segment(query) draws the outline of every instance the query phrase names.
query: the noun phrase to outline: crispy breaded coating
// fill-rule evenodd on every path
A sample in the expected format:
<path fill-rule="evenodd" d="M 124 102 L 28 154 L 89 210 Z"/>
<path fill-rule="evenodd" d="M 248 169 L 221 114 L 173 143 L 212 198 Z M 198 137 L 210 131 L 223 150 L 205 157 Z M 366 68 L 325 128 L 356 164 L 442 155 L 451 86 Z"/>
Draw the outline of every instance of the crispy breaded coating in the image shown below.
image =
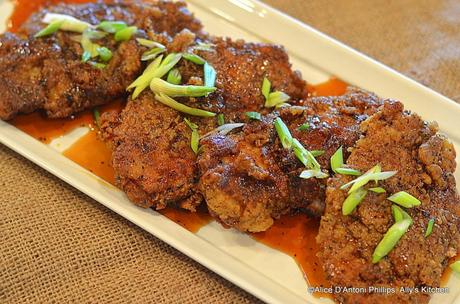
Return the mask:
<path fill-rule="evenodd" d="M 403 104 L 395 101 L 387 101 L 382 110 L 361 125 L 363 137 L 356 143 L 347 161 L 347 165 L 363 172 L 378 164 L 386 171 L 396 170 L 397 174 L 389 179 L 378 183 L 387 193 L 378 194 L 370 192 L 356 209 L 348 216 L 342 215 L 342 205 L 347 195 L 347 190 L 340 190 L 341 185 L 352 179 L 346 176 L 337 176 L 329 180 L 326 198 L 326 207 L 317 239 L 322 249 L 319 256 L 330 283 L 334 286 L 361 287 L 383 287 L 394 288 L 395 293 L 339 293 L 335 295 L 337 300 L 344 303 L 427 303 L 430 297 L 429 293 L 423 291 L 423 287 L 439 287 L 441 275 L 446 267 L 448 259 L 456 255 L 460 248 L 460 201 L 453 174 L 455 170 L 455 152 L 453 146 L 444 136 L 437 134 L 437 126 L 423 121 L 418 115 L 403 110 Z M 386 197 L 400 191 L 406 191 L 421 201 L 422 205 L 406 210 L 414 222 L 389 254 L 377 263 L 372 263 L 372 255 L 375 248 L 394 221 L 391 210 L 392 203 Z M 435 222 L 432 234 L 427 237 L 424 236 L 428 223 L 433 217 Z M 418 293 L 400 293 L 400 287 L 418 288 Z M 376 187 L 374 181 L 365 187 Z"/>

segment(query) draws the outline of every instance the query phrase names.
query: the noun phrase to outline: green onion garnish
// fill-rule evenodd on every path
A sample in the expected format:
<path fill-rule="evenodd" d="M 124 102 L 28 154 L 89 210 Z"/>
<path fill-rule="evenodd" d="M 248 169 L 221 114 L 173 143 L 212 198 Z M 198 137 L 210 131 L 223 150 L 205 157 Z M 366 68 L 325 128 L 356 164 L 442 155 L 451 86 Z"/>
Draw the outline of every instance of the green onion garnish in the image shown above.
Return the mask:
<path fill-rule="evenodd" d="M 303 179 L 316 178 L 322 179 L 323 178 L 327 178 L 328 176 L 329 175 L 325 173 L 318 169 L 308 169 L 310 170 L 306 170 L 302 171 L 299 177 Z"/>
<path fill-rule="evenodd" d="M 460 261 L 457 261 L 451 264 L 450 265 L 449 267 L 454 271 L 458 273 L 460 273 Z"/>
<path fill-rule="evenodd" d="M 376 263 L 380 261 L 384 257 L 393 249 L 401 238 L 407 231 L 412 223 L 412 219 L 404 219 L 400 221 L 393 224 L 385 234 L 382 239 L 376 247 L 372 256 L 372 263 Z"/>
<path fill-rule="evenodd" d="M 421 201 L 416 198 L 408 193 L 404 191 L 399 191 L 401 192 L 396 193 L 389 197 L 387 199 L 397 204 L 406 208 L 411 208 L 415 206 L 421 205 Z"/>
<path fill-rule="evenodd" d="M 218 114 L 217 118 L 217 122 L 219 126 L 221 126 L 225 124 L 225 121 L 224 114 L 220 113 L 222 114 Z"/>
<path fill-rule="evenodd" d="M 310 129 L 310 125 L 306 123 L 302 124 L 301 126 L 299 126 L 298 130 L 301 131 L 305 131 Z"/>
<path fill-rule="evenodd" d="M 215 45 L 213 44 L 208 43 L 198 42 L 196 46 L 193 46 L 194 51 L 195 50 L 208 51 L 214 51 L 214 49 Z"/>
<path fill-rule="evenodd" d="M 205 117 L 213 117 L 217 114 L 214 113 L 199 109 L 189 107 L 176 101 L 170 97 L 162 93 L 160 93 L 155 95 L 156 100 L 180 112 L 194 116 Z"/>
<path fill-rule="evenodd" d="M 204 85 L 207 87 L 213 87 L 215 86 L 216 78 L 216 70 L 207 62 L 205 62 L 204 65 Z"/>
<path fill-rule="evenodd" d="M 427 236 L 431 235 L 435 221 L 435 218 L 431 218 L 428 223 L 425 233 L 425 237 L 429 237 Z"/>
<path fill-rule="evenodd" d="M 343 161 L 343 149 L 341 145 L 338 150 L 333 154 L 330 160 L 331 168 L 336 174 L 338 172 L 335 170 L 343 166 L 344 162 Z"/>
<path fill-rule="evenodd" d="M 72 16 L 62 14 L 48 13 L 47 13 L 42 20 L 43 23 L 49 24 L 53 23 L 57 21 L 64 21 L 61 25 L 59 29 L 60 30 L 75 32 L 82 33 L 87 29 L 90 28 L 94 28 L 92 25 L 86 22 L 79 20 Z"/>
<path fill-rule="evenodd" d="M 323 150 L 314 150 L 310 151 L 311 153 L 314 157 L 318 157 L 324 154 L 326 152 Z"/>
<path fill-rule="evenodd" d="M 236 128 L 240 128 L 244 126 L 246 124 L 242 123 L 231 123 L 227 124 L 224 124 L 202 136 L 202 139 L 210 136 L 216 134 L 226 135 Z"/>
<path fill-rule="evenodd" d="M 142 54 L 141 61 L 147 61 L 155 59 L 159 55 L 165 52 L 167 50 L 163 48 L 154 48 L 152 49 L 147 51 Z"/>
<path fill-rule="evenodd" d="M 146 39 L 140 38 L 136 38 L 136 41 L 142 46 L 149 48 L 161 48 L 165 49 L 166 48 L 164 45 L 154 41 Z"/>
<path fill-rule="evenodd" d="M 174 97 L 182 97 L 180 96 L 189 97 L 199 97 L 204 96 L 215 91 L 217 89 L 214 87 L 199 86 L 187 85 L 175 85 L 163 80 L 160 78 L 155 78 L 151 80 L 150 86 L 151 90 L 156 93 L 162 93 L 169 96 Z"/>
<path fill-rule="evenodd" d="M 198 130 L 198 125 L 197 125 L 194 123 L 193 123 L 186 118 L 183 119 L 192 131 L 191 142 L 191 147 L 195 154 L 197 154 L 199 150 L 199 140 L 200 138 Z"/>
<path fill-rule="evenodd" d="M 103 21 L 95 28 L 100 29 L 108 33 L 112 33 L 112 34 L 120 31 L 126 28 L 127 28 L 127 24 L 125 22 L 119 21 Z"/>
<path fill-rule="evenodd" d="M 282 120 L 282 119 L 278 117 L 278 118 L 275 119 L 274 125 L 282 145 L 285 149 L 291 149 L 293 141 L 293 138 L 288 128 Z"/>
<path fill-rule="evenodd" d="M 187 53 L 182 54 L 183 58 L 196 64 L 200 65 L 204 65 L 206 62 L 203 58 L 195 54 Z"/>
<path fill-rule="evenodd" d="M 362 188 L 361 188 L 356 191 L 355 191 L 348 195 L 348 196 L 345 200 L 342 206 L 342 213 L 343 215 L 347 215 L 351 214 L 354 210 L 362 201 L 366 196 L 367 194 L 367 190 Z"/>
<path fill-rule="evenodd" d="M 275 91 L 277 92 L 270 93 L 268 99 L 266 99 L 265 106 L 266 107 L 271 108 L 269 107 L 274 107 L 280 104 L 284 103 L 290 99 L 290 96 L 284 93 L 285 92 Z"/>
<path fill-rule="evenodd" d="M 92 57 L 91 53 L 88 51 L 84 51 L 82 55 L 82 62 L 86 62 L 90 60 Z"/>
<path fill-rule="evenodd" d="M 103 62 L 108 62 L 113 56 L 111 50 L 106 47 L 99 47 L 96 49 L 99 55 L 99 56 Z"/>
<path fill-rule="evenodd" d="M 94 108 L 93 111 L 94 120 L 96 124 L 96 125 L 99 129 L 101 127 L 100 120 L 100 113 L 98 109 L 99 108 Z"/>
<path fill-rule="evenodd" d="M 93 61 L 89 61 L 88 63 L 92 65 L 94 67 L 100 69 L 105 69 L 107 66 L 107 64 L 95 62 Z"/>
<path fill-rule="evenodd" d="M 410 215 L 400 207 L 396 205 L 393 204 L 391 207 L 393 216 L 395 222 L 399 222 L 404 219 L 411 219 Z"/>
<path fill-rule="evenodd" d="M 268 78 L 264 77 L 264 79 L 262 85 L 262 93 L 266 100 L 268 100 L 271 89 L 271 84 Z"/>
<path fill-rule="evenodd" d="M 182 77 L 179 70 L 176 68 L 174 69 L 173 69 L 168 73 L 167 80 L 170 83 L 175 85 L 179 85 L 181 83 Z"/>
<path fill-rule="evenodd" d="M 292 105 L 288 103 L 280 103 L 279 105 L 278 103 L 275 107 L 275 109 L 284 108 L 291 107 Z"/>
<path fill-rule="evenodd" d="M 90 29 L 88 29 L 84 31 L 83 34 L 86 38 L 92 40 L 96 40 L 101 39 L 107 36 L 107 33 L 101 32 L 103 31 L 98 31 Z"/>
<path fill-rule="evenodd" d="M 48 26 L 37 33 L 33 36 L 36 38 L 48 36 L 53 34 L 59 30 L 65 21 L 66 20 L 56 20 L 48 25 Z"/>
<path fill-rule="evenodd" d="M 373 188 L 369 188 L 368 190 L 379 194 L 384 193 L 387 191 L 384 188 L 380 187 L 371 187 Z"/>
<path fill-rule="evenodd" d="M 260 122 L 261 118 L 261 114 L 257 112 L 246 112 L 245 114 L 249 119 L 254 120 L 259 120 Z"/>
<path fill-rule="evenodd" d="M 298 140 L 294 138 L 292 141 L 292 145 L 294 149 L 294 152 L 297 158 L 303 163 L 305 167 L 319 171 L 320 169 L 320 165 L 310 151 L 307 150 Z"/>
<path fill-rule="evenodd" d="M 361 174 L 361 172 L 357 170 L 349 168 L 337 168 L 336 171 L 338 174 L 347 175 L 360 176 Z"/>
<path fill-rule="evenodd" d="M 130 40 L 133 35 L 137 32 L 138 28 L 135 26 L 130 26 L 116 32 L 114 36 L 114 38 L 116 42 L 120 42 Z"/>
<path fill-rule="evenodd" d="M 379 165 L 377 165 L 361 176 L 352 181 L 341 186 L 340 189 L 345 189 L 350 186 L 352 185 L 351 189 L 347 192 L 350 193 L 365 185 L 369 182 L 373 180 L 376 181 L 384 180 L 389 178 L 393 176 L 397 173 L 396 171 L 380 172 L 379 171 L 381 170 Z"/>

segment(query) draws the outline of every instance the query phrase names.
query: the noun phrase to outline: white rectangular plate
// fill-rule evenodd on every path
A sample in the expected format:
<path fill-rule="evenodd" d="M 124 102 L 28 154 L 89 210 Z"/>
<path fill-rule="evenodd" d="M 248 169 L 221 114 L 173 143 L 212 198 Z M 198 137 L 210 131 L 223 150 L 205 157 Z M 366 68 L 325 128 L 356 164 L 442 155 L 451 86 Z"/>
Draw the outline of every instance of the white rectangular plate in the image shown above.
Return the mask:
<path fill-rule="evenodd" d="M 156 212 L 139 208 L 130 203 L 124 194 L 61 155 L 60 151 L 86 132 L 80 129 L 47 146 L 39 142 L 7 123 L 0 121 L 0 142 L 4 144 L 154 235 L 220 275 L 263 300 L 272 303 L 331 303 L 330 299 L 318 299 L 307 293 L 307 286 L 297 265 L 290 257 L 257 242 L 246 235 L 230 230 L 226 230 L 216 223 L 212 223 L 204 227 L 196 234 L 191 233 Z M 460 114 L 460 105 L 375 61 L 332 39 L 306 25 L 254 0 L 189 0 L 189 7 L 203 22 L 207 31 L 213 34 L 245 39 L 249 41 L 268 41 L 284 45 L 288 51 L 295 68 L 300 70 L 307 81 L 315 83 L 327 80 L 330 75 L 335 75 L 352 84 L 377 93 L 381 96 L 394 98 L 402 100 L 407 108 L 416 111 L 425 119 L 438 121 L 442 131 L 454 142 L 456 149 L 460 152 L 460 130 L 457 125 Z M 431 303 L 454 303 L 460 301 L 460 276 L 452 275 L 447 285 L 450 289 L 450 293 L 434 295 Z M 11 2 L 0 0 L 0 31 L 4 30 L 4 25 L 12 8 Z M 459 169 L 455 177 L 460 181 Z"/>

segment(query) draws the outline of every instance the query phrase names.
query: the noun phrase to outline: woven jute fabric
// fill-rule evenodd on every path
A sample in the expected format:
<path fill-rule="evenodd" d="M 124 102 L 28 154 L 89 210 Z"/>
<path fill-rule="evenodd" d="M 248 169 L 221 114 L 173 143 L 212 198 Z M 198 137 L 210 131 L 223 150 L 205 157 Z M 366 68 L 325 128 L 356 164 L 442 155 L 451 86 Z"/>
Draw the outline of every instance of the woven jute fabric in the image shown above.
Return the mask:
<path fill-rule="evenodd" d="M 226 303 L 255 303 L 256 299 L 102 206 L 0 144 L 0 303 Z M 456 0 L 447 1 L 435 0 L 431 1 L 417 0 L 393 1 L 376 0 L 370 1 L 352 0 L 310 1 L 292 0 L 266 0 L 268 4 L 272 5 L 450 97 L 460 102 L 460 2 Z"/>

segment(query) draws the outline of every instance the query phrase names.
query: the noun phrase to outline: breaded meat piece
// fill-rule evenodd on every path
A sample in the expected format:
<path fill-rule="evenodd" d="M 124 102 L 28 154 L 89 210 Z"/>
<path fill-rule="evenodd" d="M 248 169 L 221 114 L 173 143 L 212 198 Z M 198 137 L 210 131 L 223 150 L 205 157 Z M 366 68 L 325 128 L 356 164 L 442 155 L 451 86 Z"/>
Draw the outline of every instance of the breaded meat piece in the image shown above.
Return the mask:
<path fill-rule="evenodd" d="M 35 34 L 46 26 L 40 21 L 47 12 L 66 14 L 95 25 L 105 20 L 115 20 L 138 26 L 141 36 L 154 33 L 172 36 L 186 28 L 192 31 L 201 32 L 201 23 L 187 11 L 183 2 L 155 1 L 116 1 L 111 4 L 97 3 L 73 5 L 63 4 L 49 7 L 33 15 L 19 30 L 17 34 L 7 33 L 0 36 L 0 90 L 3 94 L 0 104 L 0 119 L 9 120 L 19 113 L 28 113 L 42 108 L 49 117 L 56 118 L 66 117 L 77 112 L 127 96 L 126 88 L 142 71 L 144 67 L 141 61 L 141 54 L 148 49 L 140 46 L 134 39 L 120 43 L 115 42 L 112 35 L 96 41 L 99 44 L 108 47 L 114 55 L 106 67 L 102 69 L 81 61 L 83 50 L 80 43 L 75 41 L 76 33 L 60 31 L 48 37 L 34 38 Z"/>
<path fill-rule="evenodd" d="M 191 131 L 185 123 L 183 118 L 188 118 L 199 126 L 199 131 L 202 136 L 217 127 L 217 118 L 202 118 L 190 117 L 167 107 L 155 100 L 154 95 L 146 89 L 136 100 L 129 100 L 127 107 L 119 117 L 115 115 L 103 115 L 103 137 L 111 144 L 113 151 L 113 164 L 120 186 L 136 204 L 145 207 L 163 208 L 168 205 L 179 205 L 191 210 L 203 200 L 197 188 L 199 176 L 195 155 L 190 147 L 190 137 Z M 287 55 L 282 48 L 273 45 L 248 43 L 212 37 L 213 51 L 199 51 L 199 55 L 211 64 L 217 72 L 216 86 L 217 90 L 206 97 L 192 98 L 175 98 L 180 102 L 192 107 L 225 114 L 226 122 L 236 122 L 243 118 L 246 111 L 265 111 L 261 86 L 265 75 L 271 77 L 274 89 L 283 91 L 290 95 L 294 104 L 308 95 L 306 84 L 297 73 L 292 71 Z M 203 66 L 182 59 L 178 66 L 182 76 L 182 84 L 203 84 Z M 192 33 L 185 31 L 179 34 L 167 46 L 170 51 L 183 52 L 195 45 L 197 38 Z M 176 153 L 171 153 L 172 144 L 178 149 Z M 135 135 L 129 130 L 135 130 Z M 156 113 L 169 113 L 160 115 Z M 152 187 L 157 184 L 162 186 Z"/>
<path fill-rule="evenodd" d="M 437 133 L 437 126 L 422 120 L 418 115 L 403 110 L 403 105 L 396 101 L 387 101 L 381 110 L 360 126 L 363 136 L 355 145 L 346 163 L 351 167 L 364 172 L 377 164 L 381 166 L 383 171 L 397 171 L 396 175 L 378 184 L 387 191 L 381 194 L 369 191 L 366 197 L 349 216 L 342 215 L 342 206 L 347 194 L 347 190 L 340 190 L 341 185 L 353 179 L 347 176 L 337 176 L 329 180 L 326 195 L 326 207 L 325 214 L 322 218 L 317 240 L 321 249 L 319 256 L 331 285 L 361 288 L 376 287 L 393 288 L 395 292 L 355 293 L 336 293 L 336 299 L 341 303 L 427 303 L 431 295 L 422 289 L 426 287 L 439 287 L 441 275 L 446 267 L 449 259 L 458 253 L 460 246 L 460 200 L 453 175 L 456 167 L 454 147 L 447 138 Z M 413 223 L 388 255 L 375 264 L 372 263 L 372 255 L 377 245 L 394 221 L 391 209 L 392 202 L 386 199 L 390 195 L 401 191 L 406 191 L 421 201 L 421 205 L 405 210 L 413 218 Z M 432 217 L 435 221 L 431 236 L 424 237 L 428 222 Z M 418 288 L 418 292 L 408 293 L 399 292 L 401 287 Z M 365 187 L 375 187 L 375 183 L 371 182 Z"/>
<path fill-rule="evenodd" d="M 306 212 L 313 216 L 321 216 L 324 209 L 326 179 L 302 179 L 298 176 L 305 168 L 291 151 L 283 149 L 273 125 L 274 119 L 279 116 L 286 123 L 292 134 L 296 138 L 309 150 L 324 150 L 324 155 L 317 158 L 323 169 L 329 169 L 329 157 L 342 145 L 345 149 L 354 145 L 360 134 L 359 124 L 378 109 L 383 102 L 374 95 L 363 91 L 351 90 L 346 95 L 335 97 L 320 97 L 308 99 L 300 106 L 284 108 L 257 121 L 248 122 L 242 130 L 225 135 L 217 134 L 202 140 L 203 152 L 199 155 L 200 181 L 200 189 L 205 198 L 210 213 L 223 224 L 244 231 L 256 232 L 267 230 L 280 215 L 298 210 Z M 305 124 L 309 125 L 309 130 L 299 130 L 300 126 Z"/>

